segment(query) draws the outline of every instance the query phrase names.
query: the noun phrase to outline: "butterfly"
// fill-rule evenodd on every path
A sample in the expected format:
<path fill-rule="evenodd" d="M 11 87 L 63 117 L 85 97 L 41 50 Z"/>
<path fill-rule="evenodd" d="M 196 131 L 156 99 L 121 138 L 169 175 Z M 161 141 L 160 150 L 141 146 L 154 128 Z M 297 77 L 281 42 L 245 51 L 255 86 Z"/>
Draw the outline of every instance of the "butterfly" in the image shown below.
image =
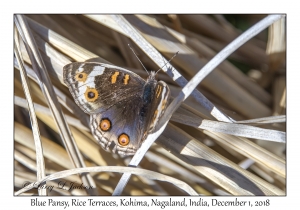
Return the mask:
<path fill-rule="evenodd" d="M 155 72 L 151 71 L 146 81 L 136 74 L 126 69 L 116 66 L 102 63 L 92 62 L 74 62 L 63 67 L 63 78 L 77 105 L 86 113 L 90 115 L 90 129 L 94 137 L 105 150 L 111 149 L 115 153 L 125 156 L 134 154 L 141 145 L 149 133 L 151 133 L 162 116 L 166 108 L 170 94 L 170 90 L 166 83 L 155 79 Z"/>

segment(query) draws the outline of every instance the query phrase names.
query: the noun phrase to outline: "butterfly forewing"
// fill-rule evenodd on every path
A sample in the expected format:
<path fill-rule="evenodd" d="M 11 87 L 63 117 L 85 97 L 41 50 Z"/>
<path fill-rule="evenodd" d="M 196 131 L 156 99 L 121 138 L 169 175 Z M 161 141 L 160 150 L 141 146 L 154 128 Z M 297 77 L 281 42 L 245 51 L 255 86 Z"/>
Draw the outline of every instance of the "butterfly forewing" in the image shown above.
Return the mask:
<path fill-rule="evenodd" d="M 106 64 L 87 62 L 76 62 L 66 65 L 64 68 L 64 81 L 67 85 L 77 105 L 84 111 L 89 114 L 97 113 L 99 108 L 104 106 L 107 107 L 114 105 L 114 104 L 124 100 L 129 100 L 130 98 L 141 94 L 143 85 L 145 81 L 137 75 L 127 70 Z"/>

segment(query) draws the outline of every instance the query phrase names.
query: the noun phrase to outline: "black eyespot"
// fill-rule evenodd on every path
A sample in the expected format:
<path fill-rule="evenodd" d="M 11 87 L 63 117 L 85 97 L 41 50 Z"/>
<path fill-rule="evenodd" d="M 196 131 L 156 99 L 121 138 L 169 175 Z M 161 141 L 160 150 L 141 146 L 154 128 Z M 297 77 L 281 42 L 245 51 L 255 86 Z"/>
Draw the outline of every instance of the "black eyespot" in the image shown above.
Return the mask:
<path fill-rule="evenodd" d="M 87 87 L 85 94 L 84 92 L 85 99 L 89 102 L 95 102 L 98 98 L 99 94 L 97 90 L 95 88 L 91 88 Z"/>
<path fill-rule="evenodd" d="M 87 74 L 85 73 L 77 73 L 75 77 L 75 80 L 79 82 L 85 82 L 87 78 Z"/>
<path fill-rule="evenodd" d="M 95 93 L 93 92 L 88 92 L 88 96 L 91 100 L 92 99 L 95 97 Z"/>

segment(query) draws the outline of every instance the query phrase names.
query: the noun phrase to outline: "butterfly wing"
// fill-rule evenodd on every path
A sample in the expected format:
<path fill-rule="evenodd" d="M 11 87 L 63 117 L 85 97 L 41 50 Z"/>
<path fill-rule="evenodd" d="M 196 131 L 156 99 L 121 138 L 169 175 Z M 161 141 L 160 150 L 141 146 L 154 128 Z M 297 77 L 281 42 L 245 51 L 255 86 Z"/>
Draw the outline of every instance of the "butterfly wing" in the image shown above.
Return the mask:
<path fill-rule="evenodd" d="M 76 62 L 64 66 L 64 80 L 68 87 L 76 103 L 82 110 L 91 115 L 90 122 L 91 132 L 103 148 L 107 150 L 112 143 L 115 143 L 113 151 L 125 155 L 133 155 L 139 146 L 145 129 L 145 120 L 140 118 L 139 111 L 143 105 L 142 97 L 145 81 L 134 73 L 122 68 L 105 64 L 97 63 Z M 120 146 L 119 140 L 120 139 L 126 142 Z M 129 141 L 126 145 L 127 137 Z"/>
<path fill-rule="evenodd" d="M 122 68 L 106 64 L 90 62 L 75 62 L 65 66 L 63 73 L 64 82 L 68 87 L 76 103 L 82 110 L 88 114 L 94 114 L 100 111 L 99 109 L 102 107 L 108 108 L 119 102 L 129 98 L 133 96 L 142 94 L 142 89 L 145 82 L 143 79 L 134 73 Z"/>
<path fill-rule="evenodd" d="M 151 111 L 149 113 L 148 124 L 147 128 L 148 132 L 149 133 L 155 129 L 155 127 L 160 119 L 163 115 L 168 104 L 168 100 L 170 95 L 170 90 L 168 86 L 165 82 L 161 81 L 159 81 L 156 86 L 155 88 L 154 95 L 152 100 Z"/>
<path fill-rule="evenodd" d="M 113 151 L 117 152 L 121 155 L 134 155 L 136 151 L 147 136 L 155 127 L 155 126 L 163 114 L 167 105 L 170 91 L 168 86 L 163 81 L 159 81 L 153 89 L 153 95 L 151 92 L 151 103 L 145 103 L 145 100 L 141 100 L 140 96 L 131 97 L 126 101 L 118 103 L 106 110 L 102 110 L 97 114 L 91 115 L 90 123 L 91 125 L 91 132 L 105 150 L 108 150 L 112 143 Z M 128 143 L 124 146 L 120 141 L 121 136 L 125 134 L 128 138 Z M 103 121 L 107 121 L 111 125 L 109 129 L 105 130 L 101 124 Z M 141 95 L 148 95 L 144 91 Z"/>
<path fill-rule="evenodd" d="M 91 132 L 105 150 L 108 150 L 111 146 L 113 152 L 117 152 L 121 155 L 133 155 L 140 146 L 140 145 L 145 127 L 144 125 L 144 121 L 140 119 L 139 111 L 141 106 L 141 102 L 140 97 L 136 96 L 136 98 L 131 96 L 131 100 L 127 100 L 124 104 L 118 103 L 106 110 L 102 110 L 96 114 L 92 114 L 90 117 Z M 106 121 L 107 126 L 103 126 L 102 122 Z M 123 135 L 125 141 L 124 144 L 121 141 Z M 109 129 L 105 128 L 109 127 Z"/>
<path fill-rule="evenodd" d="M 140 77 L 132 72 L 122 68 L 106 64 L 90 62 L 76 62 L 64 66 L 64 81 L 67 85 L 76 103 L 84 111 L 90 115 L 90 125 L 92 134 L 98 141 L 102 147 L 106 150 L 113 144 L 113 152 L 117 152 L 122 155 L 133 155 L 140 146 L 142 142 L 155 127 L 165 110 L 170 92 L 168 87 L 164 82 L 155 80 L 155 74 L 153 71 L 146 82 Z"/>

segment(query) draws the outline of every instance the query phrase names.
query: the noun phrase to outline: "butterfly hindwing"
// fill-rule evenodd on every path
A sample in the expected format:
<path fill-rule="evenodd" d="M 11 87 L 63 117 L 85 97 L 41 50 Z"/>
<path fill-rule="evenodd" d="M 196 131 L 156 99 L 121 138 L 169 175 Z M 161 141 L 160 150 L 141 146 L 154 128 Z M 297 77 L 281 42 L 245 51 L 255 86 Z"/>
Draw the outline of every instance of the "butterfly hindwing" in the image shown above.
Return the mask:
<path fill-rule="evenodd" d="M 150 120 L 148 128 L 148 132 L 151 132 L 155 127 L 162 116 L 163 115 L 168 104 L 169 94 L 170 96 L 170 90 L 168 86 L 165 82 L 161 81 L 159 81 L 156 86 L 155 88 L 155 92 L 153 98 L 151 106 L 150 116 Z"/>
<path fill-rule="evenodd" d="M 119 154 L 133 155 L 140 145 L 144 128 L 144 121 L 140 121 L 140 117 L 137 113 L 141 106 L 141 102 L 140 98 L 132 98 L 132 100 L 127 102 L 128 107 L 118 103 L 106 110 L 101 111 L 96 114 L 92 114 L 90 118 L 91 131 L 94 136 L 99 142 L 103 148 L 107 150 L 112 143 L 114 143 L 113 147 L 113 151 L 117 150 Z M 119 141 L 121 135 L 126 135 L 129 141 L 128 144 L 122 146 Z M 107 121 L 109 124 L 109 129 L 103 129 L 103 126 L 101 124 L 102 121 Z"/>

